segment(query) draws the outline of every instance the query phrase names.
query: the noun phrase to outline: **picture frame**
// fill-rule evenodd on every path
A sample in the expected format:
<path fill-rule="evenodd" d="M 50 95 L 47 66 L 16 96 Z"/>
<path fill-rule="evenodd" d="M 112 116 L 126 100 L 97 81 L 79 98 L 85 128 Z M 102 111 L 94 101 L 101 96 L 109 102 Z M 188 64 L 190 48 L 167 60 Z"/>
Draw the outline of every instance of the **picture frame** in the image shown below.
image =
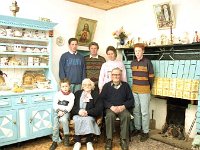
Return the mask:
<path fill-rule="evenodd" d="M 157 24 L 157 28 L 160 30 L 165 29 L 175 28 L 175 19 L 172 7 L 172 4 L 169 2 L 163 2 L 165 3 L 157 4 L 153 6 L 156 19 Z"/>
<path fill-rule="evenodd" d="M 96 20 L 89 19 L 87 18 L 79 17 L 79 19 L 78 23 L 75 37 L 78 39 L 78 45 L 81 46 L 88 46 L 89 44 L 93 39 L 96 28 L 97 22 Z"/>

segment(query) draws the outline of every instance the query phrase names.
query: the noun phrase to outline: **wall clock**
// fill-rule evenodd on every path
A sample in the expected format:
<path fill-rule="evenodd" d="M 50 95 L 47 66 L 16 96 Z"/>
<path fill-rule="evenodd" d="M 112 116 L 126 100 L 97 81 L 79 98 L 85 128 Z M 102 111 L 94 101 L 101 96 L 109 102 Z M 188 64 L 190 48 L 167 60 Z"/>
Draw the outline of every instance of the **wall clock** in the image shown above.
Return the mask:
<path fill-rule="evenodd" d="M 56 38 L 56 44 L 59 46 L 63 46 L 64 44 L 64 38 L 60 36 Z"/>

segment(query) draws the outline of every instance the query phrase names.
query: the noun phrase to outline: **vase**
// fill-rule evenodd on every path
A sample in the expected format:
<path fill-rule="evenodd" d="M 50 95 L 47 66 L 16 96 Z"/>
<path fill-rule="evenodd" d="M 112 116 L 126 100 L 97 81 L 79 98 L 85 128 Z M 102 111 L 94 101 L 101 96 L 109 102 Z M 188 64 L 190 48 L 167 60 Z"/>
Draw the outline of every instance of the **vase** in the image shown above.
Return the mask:
<path fill-rule="evenodd" d="M 123 45 L 125 44 L 125 40 L 124 39 L 120 39 L 120 44 Z"/>

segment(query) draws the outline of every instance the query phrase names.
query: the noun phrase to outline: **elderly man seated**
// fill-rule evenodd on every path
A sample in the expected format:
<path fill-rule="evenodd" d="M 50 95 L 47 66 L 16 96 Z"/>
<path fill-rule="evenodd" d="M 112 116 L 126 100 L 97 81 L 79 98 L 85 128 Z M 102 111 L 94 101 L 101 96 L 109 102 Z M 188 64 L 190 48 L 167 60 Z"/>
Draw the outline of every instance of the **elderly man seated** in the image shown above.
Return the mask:
<path fill-rule="evenodd" d="M 114 68 L 111 73 L 111 78 L 112 80 L 104 85 L 101 93 L 100 96 L 104 103 L 104 107 L 106 115 L 105 119 L 106 129 L 106 136 L 107 138 L 105 146 L 105 150 L 111 150 L 112 148 L 113 131 L 114 123 L 116 119 L 116 117 L 119 117 L 120 121 L 120 145 L 122 149 L 123 150 L 128 150 L 127 138 L 129 134 L 129 126 L 131 118 L 131 116 L 130 112 L 132 112 L 132 109 L 134 105 L 134 100 L 131 89 L 128 83 L 121 81 L 121 78 L 122 72 L 120 68 Z"/>

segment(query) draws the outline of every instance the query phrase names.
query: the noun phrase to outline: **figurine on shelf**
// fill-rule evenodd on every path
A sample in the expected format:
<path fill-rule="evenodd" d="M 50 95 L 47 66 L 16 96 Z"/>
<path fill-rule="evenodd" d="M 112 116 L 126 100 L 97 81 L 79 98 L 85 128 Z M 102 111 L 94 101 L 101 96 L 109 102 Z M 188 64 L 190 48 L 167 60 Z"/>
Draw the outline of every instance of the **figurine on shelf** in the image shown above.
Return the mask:
<path fill-rule="evenodd" d="M 190 43 L 189 34 L 188 32 L 184 32 L 183 36 L 181 41 L 182 41 L 183 44 L 187 44 Z"/>
<path fill-rule="evenodd" d="M 200 39 L 197 31 L 195 31 L 195 35 L 193 39 L 193 42 L 200 42 Z"/>
<path fill-rule="evenodd" d="M 132 39 L 130 40 L 126 43 L 125 47 L 130 48 L 132 48 L 134 44 L 134 40 Z"/>

